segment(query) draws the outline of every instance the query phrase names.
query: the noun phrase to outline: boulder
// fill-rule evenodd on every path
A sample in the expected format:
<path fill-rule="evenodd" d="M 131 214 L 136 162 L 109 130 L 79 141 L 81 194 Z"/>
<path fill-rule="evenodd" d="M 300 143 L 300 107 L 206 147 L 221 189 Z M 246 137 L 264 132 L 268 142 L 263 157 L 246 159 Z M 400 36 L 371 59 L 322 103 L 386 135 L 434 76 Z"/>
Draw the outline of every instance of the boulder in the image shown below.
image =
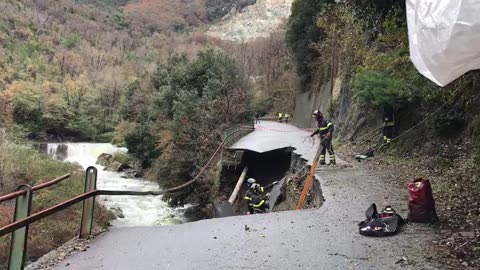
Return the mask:
<path fill-rule="evenodd" d="M 123 210 L 118 206 L 116 206 L 109 209 L 111 210 L 109 211 L 113 212 L 114 216 L 117 218 L 123 218 L 125 217 L 123 213 Z"/>
<path fill-rule="evenodd" d="M 124 170 L 124 176 L 123 174 L 122 178 L 128 178 L 133 179 L 137 177 L 136 175 L 137 175 L 136 171 L 132 169 L 128 169 Z"/>
<path fill-rule="evenodd" d="M 133 175 L 136 177 L 143 177 L 144 175 L 144 170 L 142 164 L 142 162 L 138 161 L 137 162 L 136 161 L 133 169 L 134 171 Z"/>
<path fill-rule="evenodd" d="M 106 168 L 107 171 L 113 171 L 117 172 L 122 171 L 124 167 L 121 163 L 117 161 L 114 161 L 109 164 L 108 165 Z"/>
<path fill-rule="evenodd" d="M 96 163 L 97 164 L 107 167 L 110 163 L 111 158 L 112 160 L 112 156 L 111 154 L 103 153 L 102 154 L 98 156 Z"/>

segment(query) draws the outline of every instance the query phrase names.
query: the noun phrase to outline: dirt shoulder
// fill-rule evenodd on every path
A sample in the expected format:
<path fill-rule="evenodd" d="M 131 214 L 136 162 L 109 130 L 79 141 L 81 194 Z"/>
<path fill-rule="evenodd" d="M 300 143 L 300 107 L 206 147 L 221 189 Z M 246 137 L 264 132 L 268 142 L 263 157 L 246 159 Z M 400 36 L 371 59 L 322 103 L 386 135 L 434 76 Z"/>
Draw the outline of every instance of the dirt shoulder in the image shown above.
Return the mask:
<path fill-rule="evenodd" d="M 322 181 L 322 189 L 325 199 L 324 207 L 330 212 L 336 213 L 335 218 L 330 221 L 332 226 L 344 228 L 342 238 L 351 237 L 352 247 L 363 247 L 368 253 L 367 259 L 363 263 L 359 260 L 355 262 L 355 269 L 370 269 L 375 262 L 377 269 L 441 269 L 441 265 L 437 263 L 437 252 L 432 248 L 435 235 L 432 227 L 424 224 L 407 224 L 402 227 L 399 233 L 391 237 L 364 237 L 359 234 L 357 223 L 365 219 L 365 211 L 372 203 L 376 203 L 379 209 L 389 205 L 393 207 L 402 217 L 406 217 L 408 212 L 408 195 L 406 190 L 376 174 L 367 168 L 364 163 L 358 163 L 350 160 L 352 166 L 346 166 L 341 164 L 334 167 L 330 166 L 319 167 L 317 174 Z"/>
<path fill-rule="evenodd" d="M 368 171 L 406 193 L 408 181 L 421 177 L 426 177 L 432 184 L 438 214 L 440 221 L 433 226 L 435 235 L 432 245 L 436 252 L 435 256 L 441 261 L 445 268 L 457 269 L 466 268 L 474 268 L 480 264 L 480 234 L 479 230 L 480 220 L 480 205 L 478 199 L 480 195 L 480 182 L 478 165 L 468 157 L 468 144 L 453 141 L 444 144 L 432 142 L 427 142 L 417 149 L 401 147 L 403 145 L 393 145 L 376 152 L 374 157 L 370 158 L 362 164 Z"/>

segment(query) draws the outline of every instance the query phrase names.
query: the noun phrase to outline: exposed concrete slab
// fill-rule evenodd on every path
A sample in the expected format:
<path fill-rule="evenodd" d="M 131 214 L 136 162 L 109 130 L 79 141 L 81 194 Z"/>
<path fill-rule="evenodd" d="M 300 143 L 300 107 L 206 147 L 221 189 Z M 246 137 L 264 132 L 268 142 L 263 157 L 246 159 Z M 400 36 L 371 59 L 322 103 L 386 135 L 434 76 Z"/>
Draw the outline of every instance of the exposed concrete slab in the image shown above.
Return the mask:
<path fill-rule="evenodd" d="M 232 145 L 229 149 L 236 150 L 248 150 L 262 153 L 278 149 L 290 147 L 295 148 L 294 152 L 300 155 L 311 164 L 314 158 L 316 149 L 318 148 L 319 141 L 318 136 L 315 140 L 315 144 L 308 138 L 311 132 L 304 129 L 300 129 L 292 125 L 269 121 L 261 121 L 260 124 L 255 124 L 255 131 L 247 135 Z"/>

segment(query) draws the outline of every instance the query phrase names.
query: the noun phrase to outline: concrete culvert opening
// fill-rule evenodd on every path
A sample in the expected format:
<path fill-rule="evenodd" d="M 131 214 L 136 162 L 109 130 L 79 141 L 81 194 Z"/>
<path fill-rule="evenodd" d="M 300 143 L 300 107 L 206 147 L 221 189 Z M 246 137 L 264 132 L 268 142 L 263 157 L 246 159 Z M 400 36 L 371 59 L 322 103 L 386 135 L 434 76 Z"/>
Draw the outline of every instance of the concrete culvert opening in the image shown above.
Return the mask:
<path fill-rule="evenodd" d="M 225 171 L 228 179 L 228 190 L 231 194 L 239 178 L 243 168 L 248 167 L 248 171 L 237 197 L 233 205 L 233 213 L 226 215 L 242 215 L 246 213 L 248 208 L 244 196 L 248 188 L 246 182 L 247 178 L 253 178 L 262 186 L 267 187 L 277 180 L 278 184 L 265 190 L 266 193 L 270 193 L 269 200 L 270 212 L 290 210 L 294 210 L 302 192 L 304 183 L 309 171 L 309 167 L 304 160 L 294 153 L 292 148 L 288 147 L 267 152 L 259 153 L 252 151 L 244 151 L 241 155 L 241 161 L 237 160 L 234 172 L 230 169 Z M 312 208 L 319 207 L 323 201 L 320 188 L 318 181 L 313 181 L 315 182 L 309 193 L 306 202 L 305 208 Z M 231 168 L 231 162 L 226 163 Z M 226 204 L 231 205 L 227 202 L 221 203 Z"/>
<path fill-rule="evenodd" d="M 242 162 L 244 166 L 248 166 L 248 171 L 247 178 L 251 177 L 252 178 L 256 179 L 257 182 L 263 186 L 267 186 L 275 181 L 280 181 L 286 174 L 289 170 L 291 161 L 292 149 L 290 148 L 285 148 L 283 149 L 275 150 L 263 153 L 259 153 L 251 151 L 247 151 L 244 153 Z"/>

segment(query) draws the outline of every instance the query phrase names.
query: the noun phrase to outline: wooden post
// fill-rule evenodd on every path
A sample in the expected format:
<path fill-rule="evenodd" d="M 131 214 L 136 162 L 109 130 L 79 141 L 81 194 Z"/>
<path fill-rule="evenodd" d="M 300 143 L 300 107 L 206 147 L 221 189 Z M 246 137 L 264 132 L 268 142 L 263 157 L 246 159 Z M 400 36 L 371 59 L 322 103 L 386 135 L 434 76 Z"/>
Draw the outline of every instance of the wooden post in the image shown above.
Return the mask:
<path fill-rule="evenodd" d="M 248 167 L 245 167 L 242 172 L 238 181 L 234 189 L 234 190 L 229 199 L 228 202 L 233 205 L 244 181 L 246 177 L 248 169 Z"/>

